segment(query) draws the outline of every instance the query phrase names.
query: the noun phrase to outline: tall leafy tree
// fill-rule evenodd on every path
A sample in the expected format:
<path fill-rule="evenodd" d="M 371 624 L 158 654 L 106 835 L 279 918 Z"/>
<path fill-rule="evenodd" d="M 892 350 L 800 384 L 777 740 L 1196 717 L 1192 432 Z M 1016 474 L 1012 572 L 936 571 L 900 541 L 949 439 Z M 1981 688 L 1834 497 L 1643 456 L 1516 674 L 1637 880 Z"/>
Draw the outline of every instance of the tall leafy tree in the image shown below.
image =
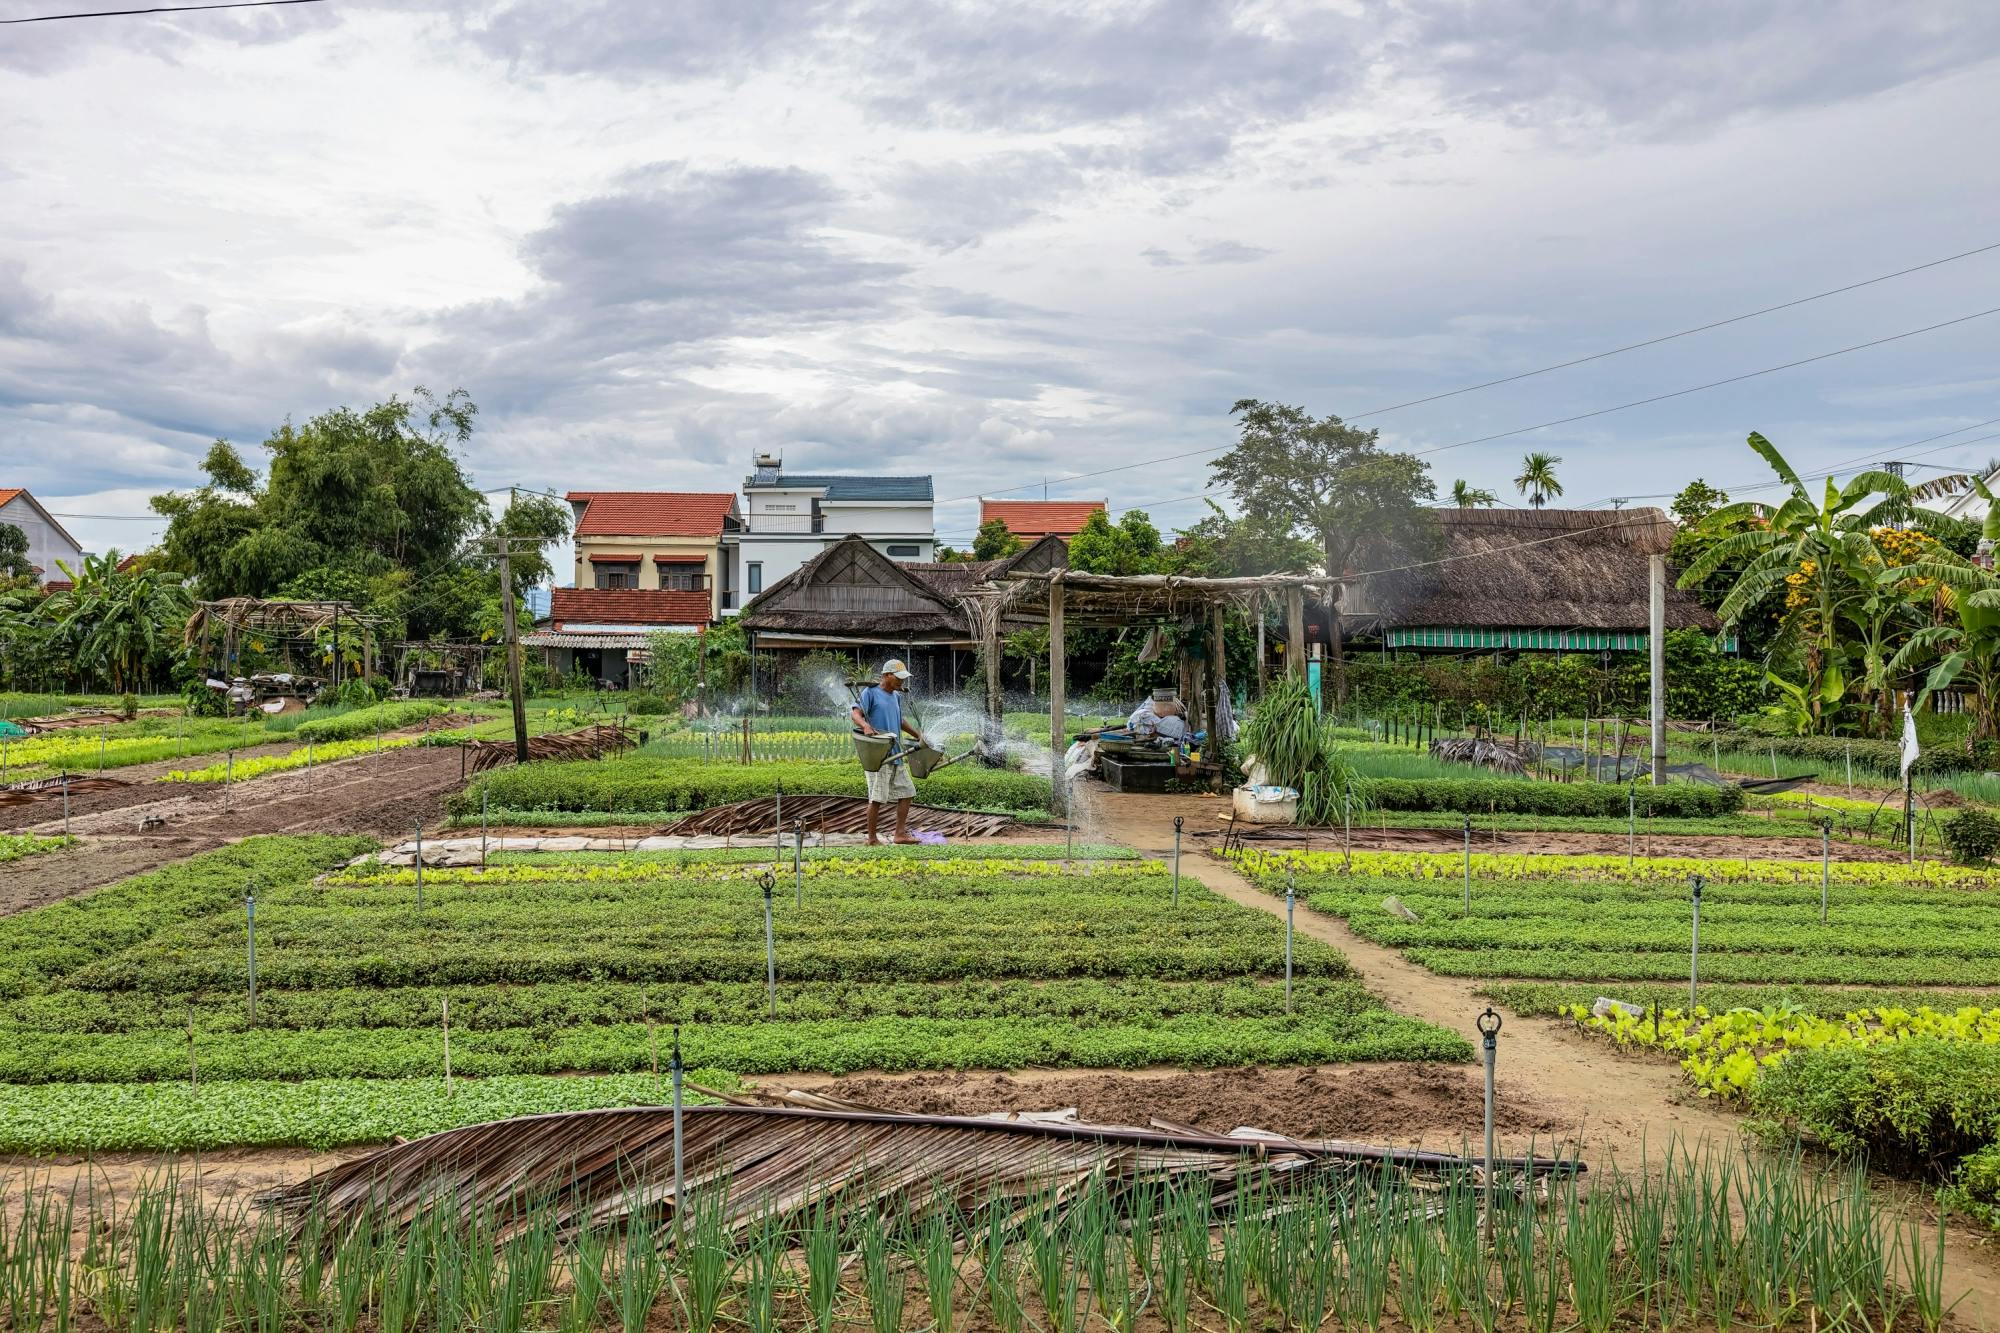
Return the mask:
<path fill-rule="evenodd" d="M 1377 431 L 1352 427 L 1333 414 L 1316 419 L 1301 407 L 1244 399 L 1231 409 L 1240 422 L 1237 446 L 1211 464 L 1216 480 L 1228 486 L 1246 521 L 1264 528 L 1269 538 L 1298 537 L 1312 541 L 1327 574 L 1337 576 L 1355 570 L 1357 561 L 1394 549 L 1425 550 L 1436 540 L 1436 517 L 1424 504 L 1437 494 L 1427 464 L 1412 455 L 1381 450 Z M 1346 692 L 1340 589 L 1336 586 L 1327 599 L 1336 698 L 1344 701 Z"/>
<path fill-rule="evenodd" d="M 28 543 L 22 528 L 12 524 L 0 523 L 0 575 L 10 578 L 29 578 L 32 573 L 32 566 L 28 556 Z"/>
<path fill-rule="evenodd" d="M 1555 471 L 1562 458 L 1545 452 L 1536 451 L 1525 455 L 1522 473 L 1516 477 L 1514 483 L 1518 492 L 1528 496 L 1531 506 L 1537 509 L 1543 507 L 1549 497 L 1559 497 L 1564 493 Z"/>
<path fill-rule="evenodd" d="M 1017 553 L 1025 548 L 1022 539 L 1008 528 L 1004 520 L 996 517 L 983 521 L 978 528 L 971 551 L 971 560 L 986 561 L 1002 559 Z"/>
<path fill-rule="evenodd" d="M 1491 490 L 1475 487 L 1462 478 L 1454 480 L 1450 493 L 1451 503 L 1457 508 L 1492 507 L 1497 501 L 1497 496 Z"/>
<path fill-rule="evenodd" d="M 487 520 L 486 504 L 465 475 L 457 452 L 471 437 L 477 409 L 461 390 L 439 399 L 420 387 L 408 400 L 393 398 L 363 411 L 335 408 L 296 426 L 288 421 L 264 442 L 270 468 L 261 478 L 232 445 L 218 440 L 202 462 L 207 483 L 193 491 L 155 496 L 151 506 L 170 520 L 162 545 L 163 563 L 193 577 L 204 596 L 267 595 L 318 567 L 333 567 L 373 578 L 394 570 L 432 570 L 453 563 L 465 541 Z"/>

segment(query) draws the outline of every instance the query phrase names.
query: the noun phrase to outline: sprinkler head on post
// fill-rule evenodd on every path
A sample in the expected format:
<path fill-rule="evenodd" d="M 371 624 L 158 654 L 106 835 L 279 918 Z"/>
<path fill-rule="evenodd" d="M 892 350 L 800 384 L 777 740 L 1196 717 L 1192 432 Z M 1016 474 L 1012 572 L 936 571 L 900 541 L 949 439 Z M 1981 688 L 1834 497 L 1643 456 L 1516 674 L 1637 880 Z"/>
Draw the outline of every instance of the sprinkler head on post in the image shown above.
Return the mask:
<path fill-rule="evenodd" d="M 1700 903 L 1704 881 L 1700 875 L 1690 876 L 1690 880 L 1693 902 Z"/>
<path fill-rule="evenodd" d="M 1475 1020 L 1475 1027 L 1488 1044 L 1494 1042 L 1502 1026 L 1502 1017 L 1489 1005 Z"/>
<path fill-rule="evenodd" d="M 672 1034 L 672 1046 L 670 1058 L 670 1067 L 676 1071 L 682 1068 L 682 1057 L 680 1041 L 680 1024 L 674 1024 Z"/>
<path fill-rule="evenodd" d="M 1174 819 L 1174 829 L 1177 834 L 1182 831 L 1184 823 L 1184 816 L 1176 816 Z"/>
<path fill-rule="evenodd" d="M 764 896 L 767 901 L 772 897 L 775 881 L 773 874 L 768 869 L 759 877 L 759 883 Z"/>

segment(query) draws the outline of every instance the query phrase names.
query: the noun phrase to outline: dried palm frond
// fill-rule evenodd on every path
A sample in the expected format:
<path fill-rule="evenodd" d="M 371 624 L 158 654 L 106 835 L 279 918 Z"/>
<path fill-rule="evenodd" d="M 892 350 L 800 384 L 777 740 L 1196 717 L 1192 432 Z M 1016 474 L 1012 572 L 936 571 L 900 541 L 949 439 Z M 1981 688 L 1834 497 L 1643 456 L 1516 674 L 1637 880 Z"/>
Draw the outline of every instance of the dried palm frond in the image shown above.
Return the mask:
<path fill-rule="evenodd" d="M 1508 775 L 1522 775 L 1527 764 L 1539 756 L 1539 744 L 1529 741 L 1513 744 L 1500 742 L 1487 737 L 1456 737 L 1432 742 L 1430 749 L 1432 757 L 1438 760 L 1487 767 Z"/>
<path fill-rule="evenodd" d="M 1471 1165 L 1450 1155 L 1331 1141 L 1301 1141 L 1249 1130 L 1230 1137 L 1180 1128 L 1143 1128 L 725 1104 L 686 1108 L 682 1146 L 687 1193 L 724 1189 L 727 1223 L 737 1229 L 787 1217 L 815 1204 L 848 1208 L 891 1207 L 914 1219 L 946 1206 L 968 1213 L 991 1199 L 1062 1195 L 1101 1173 L 1115 1194 L 1189 1175 L 1206 1177 L 1223 1200 L 1244 1175 L 1281 1188 L 1363 1170 L 1443 1173 Z M 532 1116 L 452 1130 L 347 1162 L 265 1197 L 295 1220 L 315 1215 L 337 1229 L 368 1215 L 379 1226 L 402 1228 L 440 1207 L 466 1218 L 520 1216 L 532 1203 L 557 1209 L 557 1225 L 569 1230 L 615 1226 L 634 1216 L 671 1216 L 675 1210 L 672 1112 L 649 1107 Z M 1508 1173 L 1524 1177 L 1584 1169 L 1576 1162 L 1509 1158 Z"/>

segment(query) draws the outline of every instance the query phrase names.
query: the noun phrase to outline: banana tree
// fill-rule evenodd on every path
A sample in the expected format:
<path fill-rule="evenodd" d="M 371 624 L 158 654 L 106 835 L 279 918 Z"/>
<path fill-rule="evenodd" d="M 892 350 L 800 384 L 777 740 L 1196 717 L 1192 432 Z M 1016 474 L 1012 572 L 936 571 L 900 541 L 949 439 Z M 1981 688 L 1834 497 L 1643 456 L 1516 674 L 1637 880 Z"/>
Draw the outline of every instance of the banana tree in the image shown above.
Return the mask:
<path fill-rule="evenodd" d="M 1956 561 L 1922 561 L 1906 570 L 1935 580 L 1940 586 L 1940 599 L 1953 615 L 1950 622 L 1925 629 L 1912 636 L 1888 668 L 1892 676 L 1913 669 L 1933 654 L 1942 654 L 1922 686 L 1922 697 L 1961 683 L 1970 687 L 1974 725 L 1970 739 L 1976 741 L 2000 738 L 2000 600 L 2000 579 L 1990 570 Z M 1971 490 L 1988 504 L 1981 535 L 1989 549 L 2000 542 L 2000 504 L 1983 479 L 1966 473 L 1941 478 L 1911 492 L 1916 499 Z"/>
<path fill-rule="evenodd" d="M 1722 622 L 1733 629 L 1766 595 L 1789 585 L 1798 595 L 1787 618 L 1801 649 L 1804 679 L 1797 686 L 1813 732 L 1824 732 L 1854 679 L 1882 678 L 1885 668 L 1871 672 L 1861 651 L 1847 641 L 1846 627 L 1871 615 L 1868 602 L 1880 594 L 1880 575 L 1892 563 L 1871 534 L 1877 511 L 1887 505 L 1899 510 L 1908 504 L 1909 487 L 1901 477 L 1879 470 L 1860 473 L 1842 486 L 1828 478 L 1818 499 L 1775 447 L 1759 433 L 1751 432 L 1747 442 L 1792 491 L 1779 506 L 1749 500 L 1723 507 L 1710 517 L 1719 524 L 1747 518 L 1756 524 L 1713 545 L 1681 575 L 1679 586 L 1694 587 L 1723 566 L 1742 561 L 1743 571 L 1717 610 Z M 1850 657 L 1860 657 L 1860 671 L 1850 670 Z"/>

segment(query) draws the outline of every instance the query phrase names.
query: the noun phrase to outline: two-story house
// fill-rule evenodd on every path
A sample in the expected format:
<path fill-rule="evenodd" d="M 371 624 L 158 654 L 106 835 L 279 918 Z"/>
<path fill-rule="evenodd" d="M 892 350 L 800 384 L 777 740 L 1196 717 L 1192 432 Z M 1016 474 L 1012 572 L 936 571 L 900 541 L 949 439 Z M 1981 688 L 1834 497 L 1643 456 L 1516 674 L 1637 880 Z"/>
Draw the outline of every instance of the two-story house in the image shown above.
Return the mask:
<path fill-rule="evenodd" d="M 847 535 L 858 535 L 889 559 L 920 564 L 933 561 L 936 542 L 933 512 L 934 492 L 931 477 L 785 473 L 779 456 L 760 453 L 743 487 L 747 504 L 740 533 L 724 543 L 735 548 L 735 586 L 742 595 L 721 605 L 727 614 Z"/>
<path fill-rule="evenodd" d="M 726 601 L 733 599 L 732 568 L 723 542 L 741 529 L 737 497 L 728 493 L 635 492 L 590 491 L 567 494 L 575 512 L 575 587 L 552 590 L 546 626 L 523 638 L 524 645 L 540 650 L 549 669 L 567 675 L 574 671 L 618 685 L 630 684 L 633 666 L 644 663 L 650 635 L 659 631 L 696 632 L 711 622 Z"/>
<path fill-rule="evenodd" d="M 52 515 L 25 489 L 0 487 L 0 522 L 19 528 L 26 538 L 28 563 L 33 567 L 34 576 L 46 587 L 52 583 L 62 586 L 68 585 L 56 563 L 61 561 L 74 568 L 80 563 L 84 553 L 81 547 Z"/>

